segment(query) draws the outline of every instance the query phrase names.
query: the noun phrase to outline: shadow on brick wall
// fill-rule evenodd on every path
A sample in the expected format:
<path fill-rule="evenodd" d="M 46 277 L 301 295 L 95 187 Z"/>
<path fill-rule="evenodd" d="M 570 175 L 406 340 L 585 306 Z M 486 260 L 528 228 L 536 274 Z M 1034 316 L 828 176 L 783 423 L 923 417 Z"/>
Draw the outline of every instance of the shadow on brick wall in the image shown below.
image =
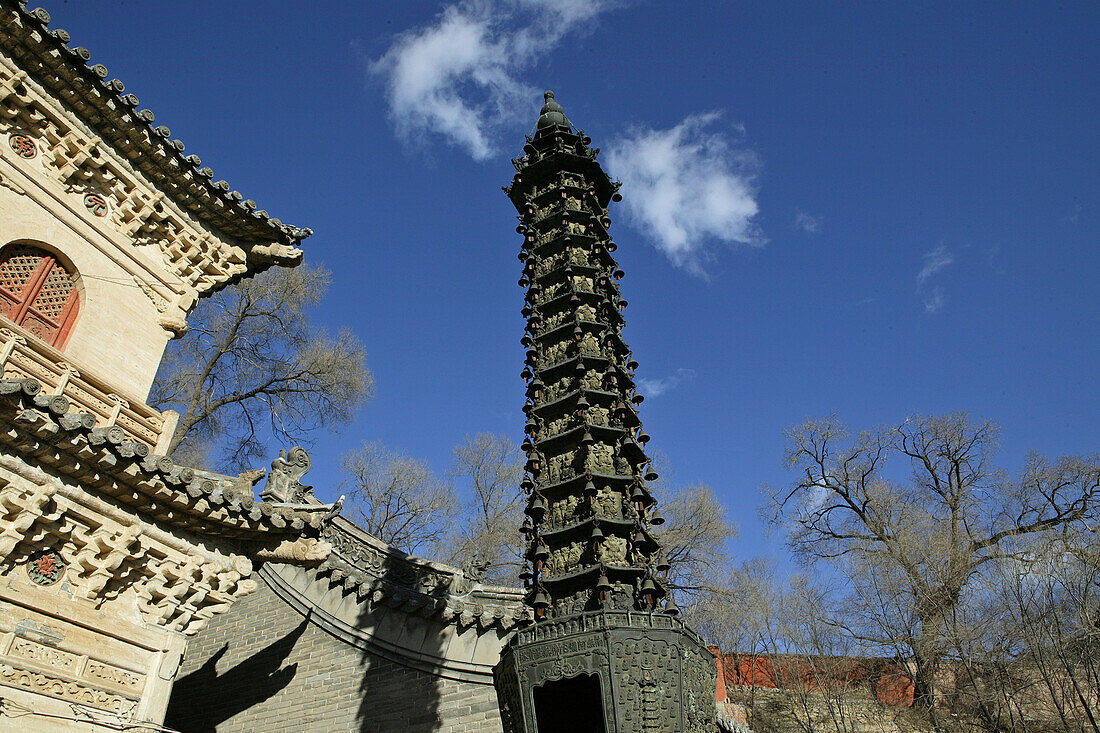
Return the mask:
<path fill-rule="evenodd" d="M 215 733 L 219 724 L 247 709 L 272 697 L 290 683 L 297 671 L 297 663 L 281 667 L 310 623 L 307 616 L 292 631 L 219 675 L 216 666 L 229 649 L 228 641 L 199 668 L 175 682 L 166 717 L 166 724 L 170 727 L 177 726 L 186 733 Z"/>
<path fill-rule="evenodd" d="M 444 730 L 444 716 L 441 711 L 442 679 L 430 673 L 380 659 L 364 649 L 362 661 L 366 671 L 361 681 L 358 717 L 361 733 L 433 733 Z M 423 602 L 421 598 L 416 598 L 416 590 L 423 587 L 417 566 L 386 557 L 379 575 L 385 595 L 376 604 L 368 600 L 359 616 L 359 628 L 398 623 L 403 624 L 407 642 L 416 642 L 424 658 L 440 657 L 443 650 L 443 637 L 437 626 L 418 616 L 405 606 L 406 601 Z M 436 588 L 435 592 L 442 596 L 446 589 Z"/>

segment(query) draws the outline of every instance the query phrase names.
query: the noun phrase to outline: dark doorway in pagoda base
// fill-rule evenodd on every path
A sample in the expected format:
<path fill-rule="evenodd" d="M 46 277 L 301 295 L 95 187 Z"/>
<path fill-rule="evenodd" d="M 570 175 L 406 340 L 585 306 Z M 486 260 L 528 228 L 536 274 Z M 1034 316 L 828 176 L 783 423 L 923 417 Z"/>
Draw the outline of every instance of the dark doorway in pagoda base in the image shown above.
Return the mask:
<path fill-rule="evenodd" d="M 548 683 L 533 689 L 537 733 L 605 733 L 604 715 L 600 681 L 598 676 L 587 674 Z"/>

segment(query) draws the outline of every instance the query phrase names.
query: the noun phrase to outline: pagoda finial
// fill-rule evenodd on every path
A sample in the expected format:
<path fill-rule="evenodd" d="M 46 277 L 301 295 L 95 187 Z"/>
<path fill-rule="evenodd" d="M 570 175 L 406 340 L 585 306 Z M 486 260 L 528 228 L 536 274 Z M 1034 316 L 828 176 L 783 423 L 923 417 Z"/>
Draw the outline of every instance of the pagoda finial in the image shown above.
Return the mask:
<path fill-rule="evenodd" d="M 537 129 L 542 129 L 554 126 L 570 126 L 570 122 L 564 113 L 562 106 L 554 100 L 555 96 L 553 91 L 547 90 L 544 94 L 545 103 L 540 111 L 540 116 L 537 123 Z"/>

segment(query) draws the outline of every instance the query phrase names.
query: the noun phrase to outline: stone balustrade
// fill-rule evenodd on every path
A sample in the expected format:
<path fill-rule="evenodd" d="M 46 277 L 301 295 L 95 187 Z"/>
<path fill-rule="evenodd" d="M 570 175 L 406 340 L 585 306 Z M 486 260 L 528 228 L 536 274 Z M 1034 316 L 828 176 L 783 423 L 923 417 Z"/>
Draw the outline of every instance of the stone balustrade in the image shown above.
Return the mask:
<path fill-rule="evenodd" d="M 21 329 L 5 321 L 4 327 L 0 327 L 0 366 L 3 378 L 33 378 L 42 383 L 44 393 L 64 395 L 76 410 L 88 413 L 95 417 L 97 427 L 117 426 L 126 432 L 126 440 L 146 444 L 157 454 L 164 454 L 178 421 L 178 414 L 173 411 L 160 412 L 139 401 L 118 393 L 111 385 L 66 358 L 62 353 Z"/>

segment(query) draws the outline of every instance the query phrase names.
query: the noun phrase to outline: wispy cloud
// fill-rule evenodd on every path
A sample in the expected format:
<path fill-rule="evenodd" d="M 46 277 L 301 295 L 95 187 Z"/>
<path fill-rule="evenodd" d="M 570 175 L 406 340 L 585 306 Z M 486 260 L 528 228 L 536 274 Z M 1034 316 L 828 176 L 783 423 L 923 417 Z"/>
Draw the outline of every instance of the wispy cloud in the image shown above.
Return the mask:
<path fill-rule="evenodd" d="M 941 244 L 936 248 L 924 254 L 923 258 L 924 264 L 917 276 L 917 280 L 918 286 L 921 286 L 931 277 L 953 263 L 955 259 L 954 255 L 947 249 L 946 245 Z"/>
<path fill-rule="evenodd" d="M 714 112 L 689 117 L 670 129 L 638 128 L 612 144 L 607 151 L 608 169 L 624 181 L 625 211 L 629 222 L 652 239 L 673 263 L 697 274 L 704 274 L 703 264 L 713 258 L 713 244 L 762 246 L 765 241 L 754 219 L 759 209 L 756 199 L 756 178 L 760 165 L 754 153 L 735 144 L 733 131 L 716 129 L 721 114 Z"/>
<path fill-rule="evenodd" d="M 504 123 L 516 120 L 521 111 L 528 115 L 538 91 L 518 77 L 521 71 L 554 48 L 567 35 L 587 26 L 595 17 L 617 3 L 612 0 L 471 0 L 447 6 L 431 23 L 399 34 L 384 55 L 369 64 L 370 73 L 381 79 L 385 85 L 390 117 L 400 138 L 411 142 L 431 133 L 464 150 L 476 160 L 486 160 L 496 152 L 498 131 Z"/>
<path fill-rule="evenodd" d="M 656 379 L 638 378 L 637 384 L 644 396 L 655 398 L 661 396 L 685 382 L 691 381 L 695 376 L 695 370 L 680 368 L 673 375 Z"/>
<path fill-rule="evenodd" d="M 814 216 L 802 210 L 796 210 L 794 222 L 794 227 L 807 233 L 814 234 L 820 233 L 822 224 L 822 218 Z"/>
<path fill-rule="evenodd" d="M 924 308 L 926 313 L 931 314 L 936 314 L 942 309 L 946 301 L 942 287 L 936 286 L 930 292 L 925 294 L 924 299 Z"/>
<path fill-rule="evenodd" d="M 929 314 L 938 313 L 944 306 L 947 301 L 942 288 L 938 285 L 930 286 L 929 280 L 955 262 L 955 255 L 942 243 L 941 245 L 923 255 L 924 264 L 916 276 L 917 290 L 923 296 L 925 312 Z"/>

